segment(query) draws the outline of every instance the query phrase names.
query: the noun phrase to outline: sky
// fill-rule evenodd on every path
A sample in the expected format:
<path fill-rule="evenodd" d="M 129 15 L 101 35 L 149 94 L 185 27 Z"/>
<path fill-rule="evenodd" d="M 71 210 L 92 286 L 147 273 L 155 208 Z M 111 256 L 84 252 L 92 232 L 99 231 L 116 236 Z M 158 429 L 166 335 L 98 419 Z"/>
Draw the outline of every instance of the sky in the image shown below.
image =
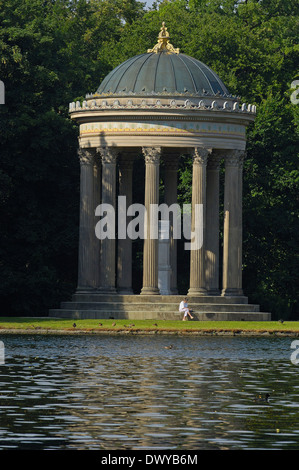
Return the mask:
<path fill-rule="evenodd" d="M 148 7 L 152 6 L 152 5 L 155 0 L 142 0 L 140 1 L 145 1 L 146 5 L 146 7 Z"/>

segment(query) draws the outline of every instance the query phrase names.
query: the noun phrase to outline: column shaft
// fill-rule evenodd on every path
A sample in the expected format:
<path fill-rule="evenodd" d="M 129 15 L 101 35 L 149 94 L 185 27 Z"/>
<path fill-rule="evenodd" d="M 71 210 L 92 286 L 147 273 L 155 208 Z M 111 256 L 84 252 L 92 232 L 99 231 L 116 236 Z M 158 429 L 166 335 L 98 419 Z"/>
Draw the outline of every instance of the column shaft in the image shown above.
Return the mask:
<path fill-rule="evenodd" d="M 219 172 L 221 157 L 213 152 L 209 157 L 207 167 L 207 181 L 206 224 L 206 235 L 205 239 L 206 241 L 205 267 L 206 287 L 209 295 L 220 295 L 219 286 Z"/>
<path fill-rule="evenodd" d="M 93 183 L 94 175 L 94 152 L 87 149 L 79 149 L 78 154 L 80 161 L 80 210 L 79 233 L 79 245 L 78 268 L 78 286 L 77 291 L 80 292 L 89 291 L 94 288 L 95 260 L 94 256 L 95 242 L 94 219 L 94 187 Z"/>
<path fill-rule="evenodd" d="M 177 204 L 177 181 L 178 159 L 178 155 L 167 154 L 165 161 L 165 172 L 164 195 L 164 200 L 165 204 L 169 207 L 173 204 Z M 171 269 L 170 282 L 170 286 L 171 294 L 174 295 L 178 294 L 177 287 L 177 240 L 173 236 L 173 218 L 171 213 L 170 216 L 170 263 Z"/>
<path fill-rule="evenodd" d="M 95 217 L 95 210 L 97 206 L 101 203 L 101 160 L 98 154 L 96 152 L 94 159 L 94 189 L 93 187 L 94 195 L 94 215 Z M 94 286 L 96 289 L 100 288 L 100 259 L 101 241 L 96 237 L 94 237 L 94 241 L 95 245 L 94 248 Z M 93 226 L 95 230 L 97 219 L 94 217 L 94 221 Z"/>
<path fill-rule="evenodd" d="M 222 295 L 228 296 L 243 295 L 242 286 L 242 174 L 244 151 L 234 150 L 227 155 L 225 161 L 225 182 L 224 205 L 224 230 L 223 253 L 223 286 Z"/>
<path fill-rule="evenodd" d="M 188 293 L 189 296 L 206 295 L 207 293 L 205 283 L 205 238 L 206 224 L 205 220 L 206 216 L 206 168 L 208 157 L 210 150 L 202 148 L 195 148 L 193 155 L 192 193 L 192 208 L 191 231 L 193 232 L 199 228 L 195 226 L 195 207 L 198 203 L 203 205 L 203 218 L 202 222 L 203 226 L 203 241 L 201 247 L 197 249 L 191 249 L 190 254 L 190 287 Z"/>
<path fill-rule="evenodd" d="M 120 294 L 133 294 L 132 285 L 132 240 L 128 237 L 126 228 L 127 226 L 127 216 L 126 218 L 127 209 L 132 203 L 132 187 L 133 165 L 133 155 L 121 155 L 119 163 L 119 195 L 125 197 L 125 207 L 119 205 L 119 219 L 125 221 L 125 227 L 118 227 L 119 231 L 118 246 L 117 275 L 117 289 Z M 120 214 L 120 210 L 124 210 L 124 214 Z M 126 238 L 122 238 L 125 234 Z M 120 239 L 120 232 L 122 236 Z"/>
<path fill-rule="evenodd" d="M 102 147 L 97 150 L 100 152 L 102 159 L 102 204 L 107 204 L 114 208 L 115 212 L 116 200 L 116 170 L 117 148 Z M 100 275 L 101 291 L 104 293 L 111 293 L 116 292 L 115 284 L 116 280 L 115 278 L 116 250 L 116 242 L 115 238 L 110 238 L 106 237 L 101 240 L 101 268 Z"/>
<path fill-rule="evenodd" d="M 151 219 L 151 204 L 159 204 L 159 167 L 161 148 L 144 147 L 142 150 L 145 158 L 145 198 L 146 220 L 147 220 L 144 244 L 143 261 L 143 286 L 141 292 L 142 295 L 148 295 L 159 294 L 158 283 L 158 238 L 151 238 L 150 233 L 151 223 L 154 223 Z"/>

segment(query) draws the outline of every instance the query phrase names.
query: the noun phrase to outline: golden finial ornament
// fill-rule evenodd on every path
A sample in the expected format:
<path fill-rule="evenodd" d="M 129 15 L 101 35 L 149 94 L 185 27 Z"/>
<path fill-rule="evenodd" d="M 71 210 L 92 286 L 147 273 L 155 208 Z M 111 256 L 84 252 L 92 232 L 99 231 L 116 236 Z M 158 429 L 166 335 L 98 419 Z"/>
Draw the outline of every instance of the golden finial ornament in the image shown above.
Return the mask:
<path fill-rule="evenodd" d="M 165 22 L 163 22 L 158 37 L 158 43 L 152 48 L 154 49 L 148 49 L 147 52 L 150 53 L 168 52 L 173 53 L 179 54 L 179 48 L 174 48 L 172 44 L 169 43 L 169 34 L 165 25 Z"/>

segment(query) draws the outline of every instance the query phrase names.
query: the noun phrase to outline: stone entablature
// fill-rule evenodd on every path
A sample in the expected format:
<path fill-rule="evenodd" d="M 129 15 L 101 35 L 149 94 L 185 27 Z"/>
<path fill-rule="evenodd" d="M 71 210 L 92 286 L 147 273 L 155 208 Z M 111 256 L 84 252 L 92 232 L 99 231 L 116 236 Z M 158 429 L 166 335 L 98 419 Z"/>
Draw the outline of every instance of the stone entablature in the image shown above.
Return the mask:
<path fill-rule="evenodd" d="M 77 121 L 80 131 L 79 140 L 81 148 L 96 147 L 101 144 L 128 147 L 132 147 L 132 136 L 136 137 L 133 146 L 152 145 L 152 138 L 157 139 L 156 143 L 163 147 L 190 147 L 202 145 L 217 148 L 233 148 L 244 149 L 246 144 L 246 128 L 250 122 L 254 120 L 255 114 L 246 112 L 213 112 L 205 110 L 194 110 L 190 109 L 178 110 L 134 110 L 116 109 L 86 110 L 71 113 L 73 119 Z"/>
<path fill-rule="evenodd" d="M 239 99 L 220 96 L 204 97 L 184 96 L 156 97 L 122 97 L 98 98 L 70 104 L 70 115 L 79 125 L 80 132 L 79 141 L 81 147 L 97 147 L 104 140 L 106 145 L 122 146 L 127 147 L 132 145 L 132 136 L 136 137 L 135 146 L 150 145 L 153 137 L 157 139 L 156 143 L 161 146 L 172 147 L 191 147 L 201 145 L 217 148 L 233 148 L 244 149 L 246 140 L 246 126 L 255 119 L 256 107 L 252 105 L 240 104 Z"/>

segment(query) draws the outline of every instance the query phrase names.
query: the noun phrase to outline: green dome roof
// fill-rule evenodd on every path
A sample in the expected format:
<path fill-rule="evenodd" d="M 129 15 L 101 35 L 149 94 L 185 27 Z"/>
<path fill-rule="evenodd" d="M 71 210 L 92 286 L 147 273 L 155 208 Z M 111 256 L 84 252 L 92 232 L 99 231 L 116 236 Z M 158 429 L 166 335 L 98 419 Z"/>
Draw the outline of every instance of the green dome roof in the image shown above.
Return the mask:
<path fill-rule="evenodd" d="M 140 94 L 158 93 L 177 94 L 185 93 L 190 94 L 205 94 L 226 96 L 230 94 L 227 89 L 216 73 L 203 63 L 185 54 L 162 51 L 157 53 L 154 52 L 141 54 L 129 59 L 118 66 L 108 74 L 99 87 L 97 93 L 102 95 L 111 94 L 125 94 L 129 93 Z"/>
<path fill-rule="evenodd" d="M 159 93 L 174 94 L 203 94 L 228 96 L 229 92 L 216 73 L 203 63 L 187 55 L 179 53 L 179 49 L 174 48 L 169 42 L 169 34 L 163 21 L 161 30 L 158 37 L 158 42 L 153 49 L 149 49 L 146 53 L 138 55 L 129 59 L 118 66 L 108 74 L 99 87 L 97 93 L 102 95 L 121 94 L 154 94 Z"/>

